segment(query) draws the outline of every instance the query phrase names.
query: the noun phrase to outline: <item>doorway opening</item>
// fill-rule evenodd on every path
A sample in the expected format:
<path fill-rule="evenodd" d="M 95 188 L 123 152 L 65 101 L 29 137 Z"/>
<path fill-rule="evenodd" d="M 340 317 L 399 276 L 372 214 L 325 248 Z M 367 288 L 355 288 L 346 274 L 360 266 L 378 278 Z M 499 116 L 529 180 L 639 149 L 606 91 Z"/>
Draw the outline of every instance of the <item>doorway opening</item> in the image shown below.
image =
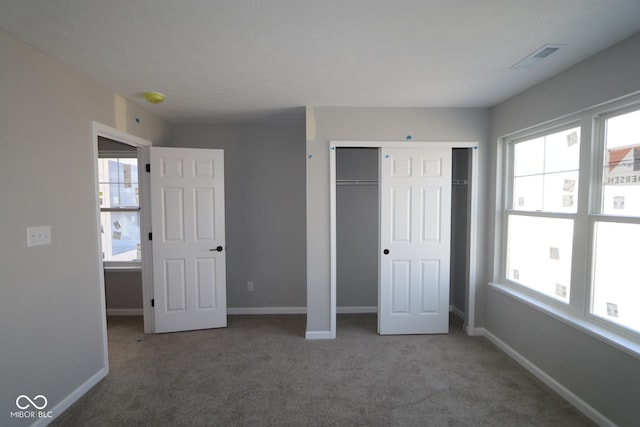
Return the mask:
<path fill-rule="evenodd" d="M 379 197 L 379 150 L 385 147 L 406 147 L 407 143 L 332 141 L 330 161 L 331 195 L 331 338 L 335 338 L 337 313 L 377 313 L 379 305 L 379 233 L 380 228 Z M 463 320 L 463 327 L 468 334 L 474 331 L 475 283 L 475 221 L 471 213 L 476 203 L 476 184 L 477 144 L 467 142 L 442 144 L 434 143 L 411 143 L 411 147 L 448 147 L 452 150 L 451 195 L 451 236 L 449 312 Z"/>
<path fill-rule="evenodd" d="M 144 256 L 143 245 L 138 244 L 140 239 L 135 237 L 136 232 L 140 234 L 140 216 L 143 201 L 138 190 L 137 151 L 139 147 L 151 146 L 151 142 L 93 121 L 92 133 L 94 168 L 94 189 L 96 208 L 96 229 L 99 244 L 97 248 L 96 259 L 98 263 L 102 327 L 104 350 L 104 366 L 108 368 L 107 312 L 111 315 L 143 315 L 142 304 L 145 292 L 142 282 L 141 271 L 141 261 Z M 107 301 L 115 306 L 107 311 Z"/>
<path fill-rule="evenodd" d="M 100 221 L 100 231 L 107 316 L 143 316 L 141 261 L 142 255 L 140 225 L 140 196 L 138 177 L 137 147 L 98 135 L 98 174 Z"/>

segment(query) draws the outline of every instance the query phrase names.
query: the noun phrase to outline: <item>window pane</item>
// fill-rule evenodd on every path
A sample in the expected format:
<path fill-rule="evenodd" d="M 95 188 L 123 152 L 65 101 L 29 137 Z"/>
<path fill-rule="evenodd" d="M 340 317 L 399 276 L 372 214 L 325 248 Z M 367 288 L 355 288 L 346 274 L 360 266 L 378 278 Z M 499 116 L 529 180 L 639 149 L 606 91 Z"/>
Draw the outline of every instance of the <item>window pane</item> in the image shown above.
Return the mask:
<path fill-rule="evenodd" d="M 99 167 L 99 191 L 100 207 L 105 208 L 130 207 L 135 207 L 139 206 L 139 194 L 137 164 L 137 159 L 133 158 L 100 158 L 98 163 Z"/>
<path fill-rule="evenodd" d="M 135 207 L 139 206 L 139 192 L 137 183 L 135 184 L 118 184 L 117 188 L 119 196 L 119 207 Z"/>
<path fill-rule="evenodd" d="M 138 181 L 137 160 L 136 158 L 119 158 L 118 161 L 118 181 L 124 183 L 125 185 L 139 182 Z"/>
<path fill-rule="evenodd" d="M 545 173 L 576 170 L 579 168 L 580 127 L 574 128 L 550 134 L 545 137 Z"/>
<path fill-rule="evenodd" d="M 603 184 L 602 213 L 612 215 L 640 216 L 640 110 L 606 119 L 605 134 L 605 161 L 603 173 Z"/>
<path fill-rule="evenodd" d="M 569 302 L 572 252 L 573 226 L 573 220 L 569 219 L 546 218 L 515 215 L 510 215 L 508 219 L 507 266 L 506 275 L 508 279 L 564 302 Z"/>
<path fill-rule="evenodd" d="M 116 208 L 121 207 L 126 208 L 139 206 L 139 188 L 137 183 L 127 187 L 125 185 L 116 183 L 112 184 L 99 184 L 99 188 L 100 208 Z"/>
<path fill-rule="evenodd" d="M 544 172 L 544 137 L 534 139 L 520 142 L 514 145 L 514 177 L 536 174 L 540 174 Z"/>
<path fill-rule="evenodd" d="M 592 313 L 598 316 L 640 332 L 640 277 L 637 273 L 638 253 L 637 245 L 640 240 L 640 225 L 619 223 L 599 222 L 595 226 L 594 272 L 592 305 L 591 309 Z"/>
<path fill-rule="evenodd" d="M 577 208 L 577 193 L 578 171 L 571 171 L 573 172 L 552 173 L 544 175 L 544 199 L 542 208 L 544 211 L 563 212 L 576 212 Z"/>
<path fill-rule="evenodd" d="M 533 175 L 533 176 L 514 177 L 513 202 L 513 209 L 518 210 L 528 210 L 532 211 L 541 210 L 543 207 L 543 199 L 544 177 L 543 175 Z"/>
<path fill-rule="evenodd" d="M 514 143 L 514 170 L 512 204 L 511 209 L 520 210 L 577 213 L 578 179 L 580 140 L 580 128 L 576 127 L 533 139 Z"/>
<path fill-rule="evenodd" d="M 603 213 L 609 215 L 640 216 L 640 186 L 614 185 L 604 185 L 603 204 Z"/>
<path fill-rule="evenodd" d="M 101 212 L 102 246 L 104 261 L 140 261 L 141 256 L 139 212 Z"/>
<path fill-rule="evenodd" d="M 102 158 L 98 158 L 98 182 L 100 183 L 104 182 L 108 182 L 108 163 L 109 159 Z"/>
<path fill-rule="evenodd" d="M 638 138 L 640 135 L 640 110 L 639 110 L 606 119 L 606 144 L 608 149 L 628 146 L 633 145 L 638 145 L 639 141 Z"/>

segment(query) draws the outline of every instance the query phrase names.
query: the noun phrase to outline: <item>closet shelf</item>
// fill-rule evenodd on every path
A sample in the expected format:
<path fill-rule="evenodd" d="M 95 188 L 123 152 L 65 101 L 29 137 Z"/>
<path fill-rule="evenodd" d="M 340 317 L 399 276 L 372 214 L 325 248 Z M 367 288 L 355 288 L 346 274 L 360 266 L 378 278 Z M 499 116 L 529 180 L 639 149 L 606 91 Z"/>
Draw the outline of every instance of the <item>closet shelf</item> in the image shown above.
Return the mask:
<path fill-rule="evenodd" d="M 336 185 L 341 186 L 372 186 L 377 185 L 378 181 L 376 180 L 336 180 Z"/>

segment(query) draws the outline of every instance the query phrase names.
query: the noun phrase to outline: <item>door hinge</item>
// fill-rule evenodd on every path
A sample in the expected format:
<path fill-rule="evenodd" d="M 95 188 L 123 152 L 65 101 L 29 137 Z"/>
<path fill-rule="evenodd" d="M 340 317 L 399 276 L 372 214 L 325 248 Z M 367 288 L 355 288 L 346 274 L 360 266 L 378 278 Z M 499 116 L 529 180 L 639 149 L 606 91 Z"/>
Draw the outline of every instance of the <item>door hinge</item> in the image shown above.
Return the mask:
<path fill-rule="evenodd" d="M 155 300 L 153 299 L 151 299 L 151 306 L 154 307 L 155 307 Z"/>
<path fill-rule="evenodd" d="M 151 166 L 150 168 L 150 164 L 146 164 L 145 166 L 146 170 L 146 172 L 150 172 Z"/>
<path fill-rule="evenodd" d="M 148 234 L 148 238 L 151 242 L 152 238 L 152 232 L 149 232 Z"/>

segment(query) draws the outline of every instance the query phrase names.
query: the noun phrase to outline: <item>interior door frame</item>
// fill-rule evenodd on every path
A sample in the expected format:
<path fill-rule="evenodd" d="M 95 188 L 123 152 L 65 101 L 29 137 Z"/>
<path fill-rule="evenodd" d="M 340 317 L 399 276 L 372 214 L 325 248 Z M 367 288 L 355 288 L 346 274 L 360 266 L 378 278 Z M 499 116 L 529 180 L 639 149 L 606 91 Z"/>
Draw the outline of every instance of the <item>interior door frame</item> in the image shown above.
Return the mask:
<path fill-rule="evenodd" d="M 401 148 L 405 147 L 420 148 L 471 148 L 471 181 L 468 212 L 475 212 L 478 208 L 478 142 L 474 141 L 447 142 L 405 141 L 357 141 L 331 140 L 329 144 L 330 152 L 329 177 L 330 181 L 329 189 L 330 195 L 330 339 L 336 339 L 336 292 L 337 272 L 336 225 L 336 148 Z M 475 308 L 477 257 L 477 215 L 470 215 L 468 219 L 468 243 L 469 247 L 468 274 L 466 278 L 465 330 L 468 335 L 475 335 Z"/>
<path fill-rule="evenodd" d="M 105 282 L 104 281 L 104 266 L 102 255 L 100 213 L 98 161 L 98 137 L 104 137 L 120 143 L 136 147 L 136 148 L 152 146 L 152 142 L 147 140 L 127 133 L 103 124 L 93 121 L 92 124 L 92 145 L 94 188 L 94 192 L 96 227 L 96 236 L 98 236 L 96 251 L 96 258 L 98 266 L 99 277 L 100 313 L 104 353 L 103 358 L 105 367 L 108 371 L 108 344 L 107 335 Z M 143 312 L 145 333 L 147 330 L 147 324 L 149 320 L 148 311 L 144 301 L 147 301 L 146 289 L 144 281 L 144 270 L 142 287 L 143 295 Z M 140 197 L 141 217 L 141 221 L 143 221 L 144 203 L 144 198 Z M 141 254 L 143 261 L 145 258 L 145 252 L 144 243 L 141 246 Z M 140 190 L 141 196 L 144 191 Z"/>

